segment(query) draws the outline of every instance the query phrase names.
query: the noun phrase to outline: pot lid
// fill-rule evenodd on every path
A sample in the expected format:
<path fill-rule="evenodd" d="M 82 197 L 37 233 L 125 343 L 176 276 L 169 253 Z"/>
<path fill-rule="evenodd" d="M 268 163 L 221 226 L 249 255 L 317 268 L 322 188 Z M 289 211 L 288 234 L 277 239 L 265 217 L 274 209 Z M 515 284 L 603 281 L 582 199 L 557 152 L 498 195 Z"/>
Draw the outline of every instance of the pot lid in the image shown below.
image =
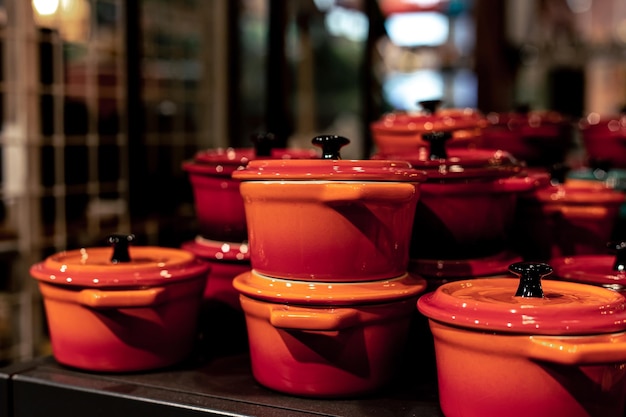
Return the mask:
<path fill-rule="evenodd" d="M 603 287 L 623 292 L 626 288 L 626 241 L 620 241 L 618 242 L 610 242 L 606 245 L 615 251 L 615 255 L 605 254 L 576 255 L 574 256 L 554 258 L 551 262 L 554 268 L 556 278 L 564 280 L 594 285 L 598 285 Z"/>
<path fill-rule="evenodd" d="M 29 273 L 36 279 L 45 282 L 68 286 L 93 287 L 138 287 L 168 284 L 177 281 L 192 279 L 209 272 L 210 265 L 196 258 L 194 254 L 184 250 L 154 246 L 136 247 L 128 246 L 134 239 L 134 235 L 111 235 L 108 240 L 112 247 L 98 247 L 59 252 L 32 266 Z"/>
<path fill-rule="evenodd" d="M 506 250 L 494 255 L 481 258 L 463 259 L 410 259 L 408 270 L 426 278 L 452 278 L 457 279 L 483 277 L 504 274 L 508 273 L 508 266 L 523 260 L 518 254 Z"/>
<path fill-rule="evenodd" d="M 591 112 L 583 118 L 579 120 L 578 126 L 584 133 L 590 130 L 592 131 L 599 130 L 606 132 L 608 134 L 614 134 L 623 135 L 626 130 L 626 106 L 619 110 L 621 112 L 611 115 L 602 115 L 597 112 Z"/>
<path fill-rule="evenodd" d="M 429 143 L 429 147 L 425 147 L 415 152 L 398 154 L 376 154 L 376 159 L 382 158 L 387 159 L 406 160 L 415 168 L 426 172 L 429 180 L 479 178 L 498 178 L 511 176 L 521 172 L 524 167 L 509 152 L 502 150 L 486 149 L 446 148 L 446 144 L 453 136 L 448 132 L 434 132 L 422 135 L 422 139 Z"/>
<path fill-rule="evenodd" d="M 254 270 L 238 275 L 233 281 L 233 286 L 244 295 L 254 298 L 272 302 L 300 304 L 323 305 L 343 305 L 366 304 L 388 302 L 414 297 L 422 293 L 425 289 L 427 284 L 424 279 L 416 275 L 408 273 L 391 279 L 357 282 L 323 282 L 301 281 L 280 279 L 260 274 Z"/>
<path fill-rule="evenodd" d="M 319 153 L 313 149 L 297 149 L 279 148 L 275 147 L 276 143 L 276 139 L 274 135 L 270 133 L 261 134 L 253 135 L 251 139 L 255 146 L 250 148 L 224 148 L 208 149 L 200 151 L 194 156 L 193 160 L 183 162 L 183 168 L 185 171 L 210 175 L 230 177 L 233 171 L 246 166 L 251 160 L 262 159 L 304 159 L 319 158 Z"/>
<path fill-rule="evenodd" d="M 233 178 L 241 180 L 318 180 L 403 181 L 418 182 L 424 180 L 425 174 L 412 168 L 408 161 L 384 160 L 341 160 L 340 149 L 350 142 L 346 137 L 334 136 L 317 136 L 311 141 L 314 145 L 322 148 L 322 159 L 266 160 L 258 160 L 252 161 L 244 168 L 240 168 L 232 174 Z"/>
<path fill-rule="evenodd" d="M 566 127 L 569 123 L 567 118 L 559 112 L 547 110 L 531 110 L 529 106 L 525 105 L 518 105 L 514 111 L 501 113 L 495 112 L 487 113 L 486 118 L 489 126 L 504 127 L 511 131 L 539 129 L 546 127 Z"/>
<path fill-rule="evenodd" d="M 549 265 L 541 263 L 523 262 L 512 264 L 509 270 L 521 278 L 481 278 L 451 282 L 441 286 L 436 290 L 421 297 L 418 301 L 418 308 L 422 314 L 433 320 L 482 331 L 550 335 L 579 335 L 618 332 L 626 330 L 626 299 L 617 292 L 595 286 L 569 282 L 540 279 L 551 273 L 552 269 Z"/>
<path fill-rule="evenodd" d="M 183 243 L 181 248 L 190 252 L 203 259 L 213 261 L 223 261 L 242 262 L 249 261 L 250 256 L 248 244 L 244 242 L 239 243 L 231 242 L 216 241 L 207 239 L 201 236 L 197 236 L 194 240 Z"/>
<path fill-rule="evenodd" d="M 543 203 L 550 204 L 588 205 L 611 204 L 620 205 L 626 200 L 626 196 L 621 192 L 617 190 L 609 188 L 601 188 L 591 183 L 587 186 L 579 184 L 577 185 L 571 185 L 566 182 L 565 184 L 554 184 L 537 189 L 532 193 L 521 195 L 520 198 L 535 200 Z"/>

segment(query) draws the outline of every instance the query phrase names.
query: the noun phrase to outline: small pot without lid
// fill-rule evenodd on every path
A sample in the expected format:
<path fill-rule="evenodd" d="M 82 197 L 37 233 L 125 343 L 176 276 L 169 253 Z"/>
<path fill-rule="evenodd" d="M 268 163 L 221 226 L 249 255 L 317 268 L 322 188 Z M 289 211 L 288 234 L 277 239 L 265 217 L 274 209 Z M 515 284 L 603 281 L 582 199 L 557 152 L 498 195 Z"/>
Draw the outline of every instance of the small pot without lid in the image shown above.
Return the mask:
<path fill-rule="evenodd" d="M 233 284 L 241 293 L 241 302 L 246 318 L 253 376 L 261 385 L 290 394 L 314 397 L 342 397 L 362 395 L 377 390 L 391 381 L 401 363 L 416 300 L 426 287 L 425 281 L 419 277 L 407 274 L 387 280 L 355 283 L 315 282 L 303 282 L 267 277 L 253 271 L 235 277 Z"/>
<path fill-rule="evenodd" d="M 250 259 L 253 268 L 263 274 L 280 278 L 319 281 L 353 281 L 382 279 L 400 275 L 406 272 L 410 234 L 416 204 L 419 197 L 418 183 L 424 178 L 423 173 L 415 170 L 405 161 L 375 160 L 344 160 L 328 159 L 279 161 L 270 160 L 250 162 L 246 168 L 233 173 L 233 177 L 242 181 L 241 186 L 249 229 Z"/>
<path fill-rule="evenodd" d="M 256 148 L 227 148 L 209 149 L 198 152 L 192 160 L 184 162 L 182 168 L 188 173 L 194 196 L 194 202 L 200 235 L 208 239 L 229 242 L 242 242 L 247 240 L 247 228 L 243 203 L 239 189 L 239 181 L 231 178 L 232 173 L 246 166 L 251 160 L 264 159 L 298 159 L 317 158 L 319 153 L 312 149 L 283 149 L 271 148 L 273 135 L 255 135 Z"/>
<path fill-rule="evenodd" d="M 541 289 L 544 296 L 528 297 L 515 295 L 530 275 L 523 275 L 520 280 L 509 278 L 459 281 L 443 285 L 434 292 L 422 296 L 418 301 L 418 310 L 428 317 L 434 340 L 438 374 L 440 404 L 445 415 L 450 417 L 496 415 L 553 417 L 623 416 L 626 376 L 626 324 L 626 299 L 616 292 L 589 285 L 540 279 L 551 270 L 543 265 L 533 276 L 531 290 Z M 467 375 L 482 383 L 468 384 Z"/>
<path fill-rule="evenodd" d="M 132 247 L 127 250 L 126 262 L 111 261 L 112 254 L 118 251 L 110 248 L 98 247 L 56 253 L 30 268 L 30 275 L 39 281 L 39 287 L 43 296 L 54 357 L 62 364 L 92 371 L 123 372 L 153 369 L 171 365 L 184 359 L 191 351 L 195 337 L 197 319 L 202 293 L 210 266 L 184 250 L 156 247 Z"/>

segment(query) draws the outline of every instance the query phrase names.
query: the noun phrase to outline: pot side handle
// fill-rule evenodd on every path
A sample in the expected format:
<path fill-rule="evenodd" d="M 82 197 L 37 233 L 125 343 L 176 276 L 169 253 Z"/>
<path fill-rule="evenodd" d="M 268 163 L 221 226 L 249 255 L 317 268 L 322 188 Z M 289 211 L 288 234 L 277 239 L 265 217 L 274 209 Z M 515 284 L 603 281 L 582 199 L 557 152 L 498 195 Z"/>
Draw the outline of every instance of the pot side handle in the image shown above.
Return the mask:
<path fill-rule="evenodd" d="M 586 365 L 620 363 L 626 363 L 626 333 L 604 335 L 588 336 L 586 341 L 581 338 L 573 338 L 571 343 L 560 338 L 552 337 L 533 336 L 529 337 L 530 345 L 528 351 L 529 357 L 538 360 L 542 360 L 567 365 Z"/>
<path fill-rule="evenodd" d="M 271 307 L 270 314 L 270 322 L 274 327 L 284 329 L 306 330 L 317 331 L 331 331 L 338 330 L 350 327 L 358 323 L 359 319 L 359 311 L 351 308 L 339 308 L 317 309 L 289 306 Z"/>
<path fill-rule="evenodd" d="M 162 302 L 162 295 L 166 290 L 162 287 L 156 287 L 145 289 L 109 291 L 94 289 L 84 289 L 79 292 L 77 299 L 78 303 L 85 306 L 93 308 L 127 308 L 152 306 Z"/>
<path fill-rule="evenodd" d="M 323 202 L 328 204 L 344 202 L 357 202 L 380 201 L 382 200 L 390 202 L 407 202 L 414 198 L 418 191 L 415 184 L 410 183 L 377 184 L 371 183 L 363 184 L 357 183 L 353 184 L 345 183 L 337 183 L 339 184 L 328 183 L 325 187 L 321 197 Z"/>

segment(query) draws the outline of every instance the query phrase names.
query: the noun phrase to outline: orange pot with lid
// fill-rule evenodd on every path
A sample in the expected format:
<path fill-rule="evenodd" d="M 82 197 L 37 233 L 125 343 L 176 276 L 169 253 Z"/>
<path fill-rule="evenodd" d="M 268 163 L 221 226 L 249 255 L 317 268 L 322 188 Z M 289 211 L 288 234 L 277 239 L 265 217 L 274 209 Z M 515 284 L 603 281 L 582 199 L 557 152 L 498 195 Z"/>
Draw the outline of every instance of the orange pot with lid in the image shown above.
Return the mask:
<path fill-rule="evenodd" d="M 30 275 L 37 280 L 44 303 L 54 358 L 62 364 L 90 371 L 115 372 L 139 371 L 165 367 L 181 361 L 191 352 L 195 338 L 197 318 L 208 271 L 210 266 L 189 252 L 177 249 L 158 247 L 127 247 L 133 235 L 110 237 L 113 248 L 107 247 L 85 248 L 57 253 L 30 267 Z"/>
<path fill-rule="evenodd" d="M 425 289 L 426 283 L 421 277 L 405 274 L 391 279 L 362 282 L 339 283 L 335 282 L 311 282 L 280 279 L 262 275 L 254 270 L 236 277 L 232 284 L 241 294 L 240 301 L 246 317 L 251 364 L 254 378 L 261 384 L 272 389 L 292 395 L 323 398 L 351 397 L 363 395 L 380 389 L 392 381 L 402 363 L 408 334 L 417 298 Z"/>
<path fill-rule="evenodd" d="M 450 132 L 452 136 L 449 147 L 471 148 L 482 147 L 482 131 L 487 121 L 480 112 L 471 108 L 450 108 L 440 109 L 441 100 L 420 101 L 423 110 L 415 112 L 393 112 L 385 114 L 381 118 L 370 125 L 372 137 L 378 153 L 392 153 L 415 152 L 421 148 L 428 148 L 430 143 L 422 138 L 424 134 L 435 132 Z"/>
<path fill-rule="evenodd" d="M 591 285 L 540 279 L 553 271 L 548 264 L 519 263 L 511 265 L 511 271 L 521 279 L 507 278 L 476 279 L 449 283 L 421 297 L 417 304 L 420 312 L 428 317 L 434 340 L 438 377 L 440 405 L 447 417 L 469 417 L 490 415 L 555 417 L 623 416 L 626 383 L 626 299 L 619 293 Z"/>
<path fill-rule="evenodd" d="M 412 223 L 419 194 L 419 184 L 425 175 L 414 169 L 405 161 L 381 160 L 341 160 L 339 150 L 350 141 L 337 136 L 319 136 L 312 141 L 323 148 L 323 158 L 314 160 L 252 160 L 246 168 L 232 173 L 235 179 L 240 180 L 249 231 L 250 260 L 252 268 L 262 274 L 279 278 L 318 281 L 357 281 L 383 279 L 401 275 L 406 272 Z"/>

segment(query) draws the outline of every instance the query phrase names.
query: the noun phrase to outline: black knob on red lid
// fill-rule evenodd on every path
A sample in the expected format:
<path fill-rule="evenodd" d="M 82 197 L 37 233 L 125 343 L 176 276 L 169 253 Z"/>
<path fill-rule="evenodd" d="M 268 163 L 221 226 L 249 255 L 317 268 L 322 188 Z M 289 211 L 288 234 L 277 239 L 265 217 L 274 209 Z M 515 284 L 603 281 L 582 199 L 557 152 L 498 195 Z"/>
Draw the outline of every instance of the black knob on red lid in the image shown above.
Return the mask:
<path fill-rule="evenodd" d="M 432 99 L 434 100 L 423 100 L 418 102 L 418 103 L 422 108 L 424 111 L 430 113 L 430 114 L 434 114 L 441 105 L 442 104 L 442 100 L 436 99 Z"/>
<path fill-rule="evenodd" d="M 609 242 L 607 245 L 609 248 L 615 250 L 616 254 L 615 259 L 613 265 L 613 270 L 620 272 L 626 271 L 626 241 L 618 241 L 614 242 Z"/>
<path fill-rule="evenodd" d="M 253 142 L 255 149 L 255 154 L 257 157 L 262 156 L 271 156 L 272 149 L 276 147 L 276 136 L 272 133 L 267 132 L 265 133 L 259 133 L 251 135 L 251 141 Z"/>
<path fill-rule="evenodd" d="M 452 132 L 432 132 L 428 133 L 422 134 L 422 139 L 429 143 L 430 152 L 429 157 L 430 160 L 447 159 L 446 142 L 452 138 Z"/>
<path fill-rule="evenodd" d="M 323 136 L 318 136 L 312 139 L 312 144 L 322 149 L 321 159 L 333 159 L 337 160 L 342 159 L 340 153 L 340 149 L 344 146 L 350 143 L 350 140 L 344 137 L 336 135 L 321 135 Z"/>
<path fill-rule="evenodd" d="M 541 280 L 545 276 L 549 275 L 553 272 L 553 268 L 549 265 L 545 263 L 533 262 L 520 262 L 509 265 L 509 271 L 519 276 L 520 280 L 515 296 L 524 297 L 543 298 L 544 294 L 542 289 Z"/>
<path fill-rule="evenodd" d="M 111 263 L 119 263 L 130 262 L 131 260 L 129 252 L 129 244 L 135 240 L 135 236 L 132 234 L 113 234 L 108 237 L 108 243 L 112 245 L 113 249 L 113 254 L 111 258 Z"/>

